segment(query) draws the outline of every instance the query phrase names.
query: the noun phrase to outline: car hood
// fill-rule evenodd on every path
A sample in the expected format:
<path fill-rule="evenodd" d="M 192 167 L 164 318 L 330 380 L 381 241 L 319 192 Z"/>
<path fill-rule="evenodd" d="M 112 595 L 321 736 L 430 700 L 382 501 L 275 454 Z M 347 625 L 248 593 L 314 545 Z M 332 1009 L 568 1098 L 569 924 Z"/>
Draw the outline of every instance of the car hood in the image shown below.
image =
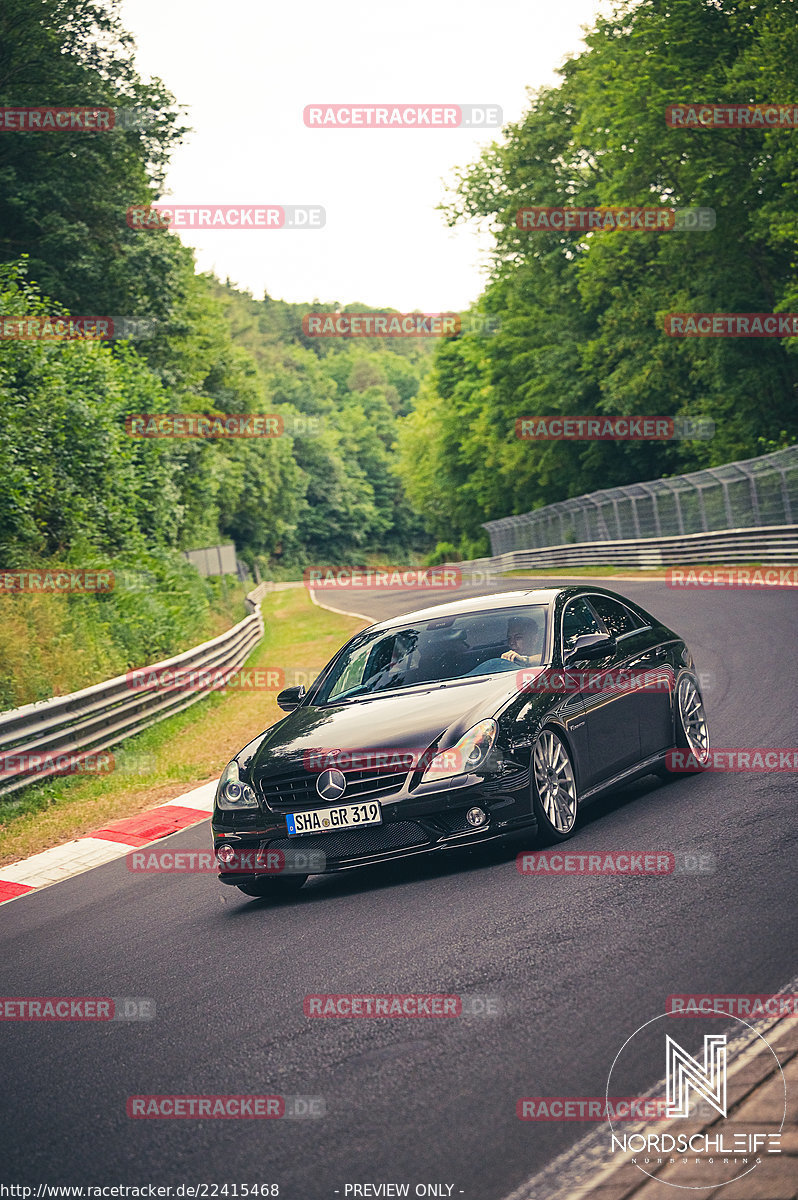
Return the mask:
<path fill-rule="evenodd" d="M 368 749 L 425 750 L 448 732 L 444 744 L 450 745 L 480 719 L 495 715 L 507 700 L 517 695 L 514 671 L 502 675 L 472 678 L 467 681 L 418 687 L 348 704 L 321 707 L 305 706 L 298 708 L 266 732 L 253 762 L 254 770 L 288 765 L 309 752 L 360 751 Z"/>

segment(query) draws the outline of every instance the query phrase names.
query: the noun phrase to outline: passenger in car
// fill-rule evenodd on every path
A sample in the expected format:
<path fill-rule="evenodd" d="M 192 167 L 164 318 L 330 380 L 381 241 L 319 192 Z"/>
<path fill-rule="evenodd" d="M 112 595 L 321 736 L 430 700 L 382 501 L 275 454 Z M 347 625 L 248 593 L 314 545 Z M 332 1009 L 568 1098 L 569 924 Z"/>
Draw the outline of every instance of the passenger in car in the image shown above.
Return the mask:
<path fill-rule="evenodd" d="M 391 658 L 384 667 L 379 670 L 366 681 L 371 691 L 375 691 L 397 686 L 406 680 L 407 673 L 417 664 L 418 652 L 414 649 L 416 638 L 415 632 L 401 631 L 395 637 L 391 653 Z"/>

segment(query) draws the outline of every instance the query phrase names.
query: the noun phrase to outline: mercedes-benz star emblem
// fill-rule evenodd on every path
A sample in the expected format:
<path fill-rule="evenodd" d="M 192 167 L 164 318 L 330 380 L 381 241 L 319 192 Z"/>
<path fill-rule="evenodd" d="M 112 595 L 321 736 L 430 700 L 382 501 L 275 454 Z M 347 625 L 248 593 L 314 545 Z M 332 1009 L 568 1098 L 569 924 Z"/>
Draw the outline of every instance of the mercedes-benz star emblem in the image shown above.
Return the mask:
<path fill-rule="evenodd" d="M 337 769 L 327 769 L 319 775 L 316 786 L 317 791 L 321 798 L 329 802 L 334 802 L 342 796 L 346 788 L 346 779 L 343 773 Z"/>

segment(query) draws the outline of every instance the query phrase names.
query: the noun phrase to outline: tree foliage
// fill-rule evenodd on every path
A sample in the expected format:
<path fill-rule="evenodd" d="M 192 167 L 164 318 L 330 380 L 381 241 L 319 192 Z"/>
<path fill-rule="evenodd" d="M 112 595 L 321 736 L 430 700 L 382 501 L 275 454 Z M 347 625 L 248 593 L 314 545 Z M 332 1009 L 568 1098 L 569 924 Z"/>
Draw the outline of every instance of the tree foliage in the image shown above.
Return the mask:
<path fill-rule="evenodd" d="M 670 338 L 663 331 L 667 312 L 797 311 L 798 151 L 794 129 L 672 129 L 665 126 L 665 106 L 683 103 L 793 103 L 798 96 L 798 24 L 793 0 L 639 0 L 598 21 L 586 38 L 587 50 L 564 65 L 559 86 L 532 93 L 528 114 L 458 177 L 445 210 L 450 224 L 473 219 L 487 224 L 495 239 L 491 276 L 480 306 L 496 315 L 499 329 L 492 339 L 470 334 L 442 348 L 415 411 L 403 421 L 401 471 L 407 490 L 437 537 L 455 541 L 476 536 L 481 522 L 602 488 L 724 463 L 798 438 L 796 341 L 761 338 Z M 716 433 L 710 441 L 636 442 L 525 442 L 514 436 L 517 416 L 639 414 L 712 418 Z M 567 205 L 712 207 L 717 223 L 712 232 L 543 232 L 518 229 L 515 214 L 523 207 Z"/>
<path fill-rule="evenodd" d="M 345 562 L 379 553 L 407 555 L 427 539 L 394 470 L 397 417 L 407 413 L 430 360 L 429 348 L 379 341 L 324 345 L 302 333 L 303 306 L 253 297 L 196 270 L 192 252 L 170 231 L 136 232 L 126 224 L 127 208 L 159 200 L 169 155 L 185 134 L 174 98 L 159 80 L 143 81 L 136 71 L 133 41 L 120 22 L 118 0 L 5 0 L 0 18 L 0 106 L 106 107 L 137 114 L 137 123 L 103 131 L 4 131 L 0 139 L 0 316 L 55 313 L 149 319 L 151 336 L 111 345 L 89 340 L 57 343 L 0 339 L 0 555 L 5 566 L 78 547 L 111 555 L 157 548 L 183 549 L 233 539 L 242 557 L 292 566 L 316 559 Z M 140 413 L 279 413 L 285 419 L 286 436 L 261 440 L 136 440 L 125 432 L 125 416 Z"/>

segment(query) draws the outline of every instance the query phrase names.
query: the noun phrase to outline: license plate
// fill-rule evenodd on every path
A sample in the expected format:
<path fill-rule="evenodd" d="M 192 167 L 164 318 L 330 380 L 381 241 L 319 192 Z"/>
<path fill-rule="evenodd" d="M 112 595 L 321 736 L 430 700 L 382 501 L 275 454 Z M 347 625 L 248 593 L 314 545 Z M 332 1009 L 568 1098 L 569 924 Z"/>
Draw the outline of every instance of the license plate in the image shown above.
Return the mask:
<path fill-rule="evenodd" d="M 287 814 L 287 827 L 289 836 L 307 833 L 321 833 L 382 823 L 381 807 L 376 801 L 339 806 Z"/>

